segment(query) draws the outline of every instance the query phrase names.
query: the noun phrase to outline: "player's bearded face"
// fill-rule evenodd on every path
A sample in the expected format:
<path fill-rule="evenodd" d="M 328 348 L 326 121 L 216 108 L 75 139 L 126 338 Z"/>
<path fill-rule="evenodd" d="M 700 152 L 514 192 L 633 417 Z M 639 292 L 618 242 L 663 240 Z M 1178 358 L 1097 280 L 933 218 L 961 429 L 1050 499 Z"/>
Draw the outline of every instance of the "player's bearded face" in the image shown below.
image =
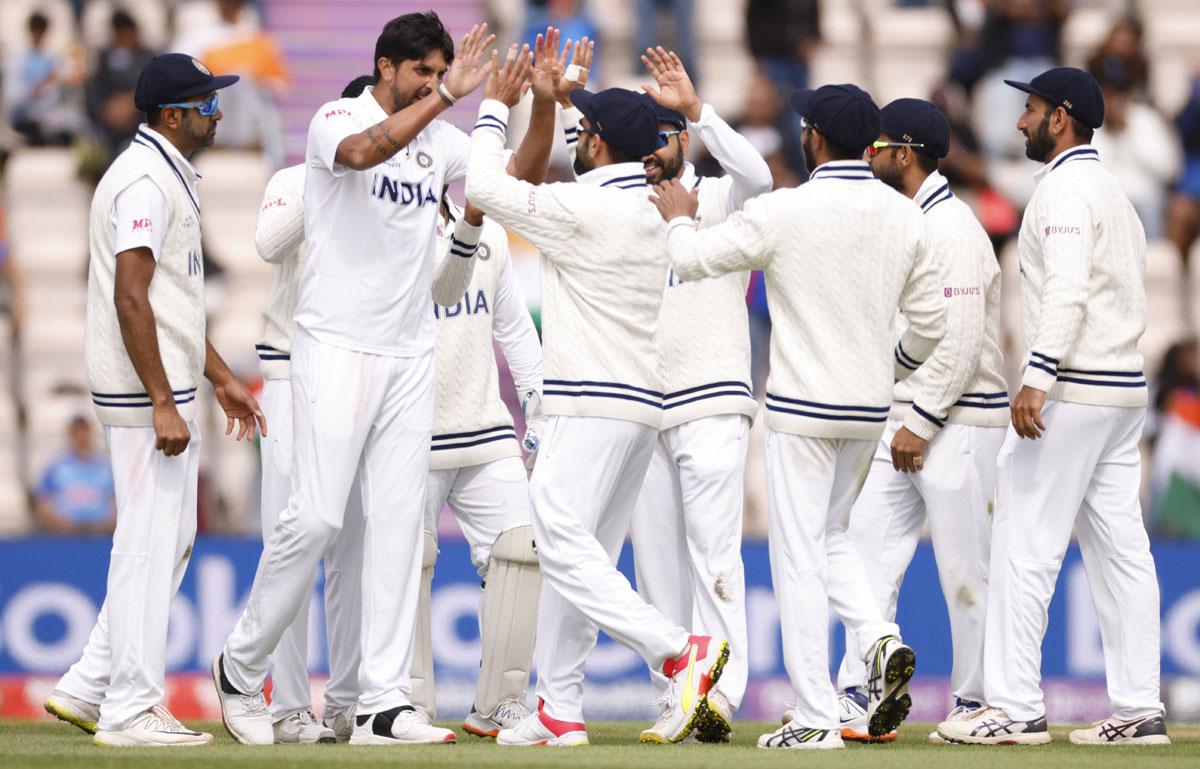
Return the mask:
<path fill-rule="evenodd" d="M 595 169 L 595 161 L 590 152 L 594 138 L 590 132 L 585 133 L 581 133 L 577 142 L 575 158 L 573 164 L 573 169 L 577 177 L 578 176 Z"/>
<path fill-rule="evenodd" d="M 816 166 L 815 158 L 812 147 L 812 129 L 807 127 L 802 130 L 801 139 L 802 149 L 806 166 L 806 170 L 811 174 Z"/>
<path fill-rule="evenodd" d="M 405 60 L 395 67 L 389 90 L 389 96 L 396 111 L 401 110 L 426 97 L 435 91 L 448 68 L 444 55 L 440 50 L 435 50 L 421 60 Z"/>
<path fill-rule="evenodd" d="M 210 147 L 214 144 L 217 125 L 223 114 L 219 111 L 214 115 L 209 117 L 202 116 L 198 110 L 192 109 L 181 110 L 181 127 L 196 148 Z"/>
<path fill-rule="evenodd" d="M 682 173 L 684 162 L 684 155 L 682 143 L 677 135 L 668 139 L 666 146 L 643 158 L 643 165 L 647 179 L 650 184 L 658 184 L 664 181 L 678 178 Z"/>
<path fill-rule="evenodd" d="M 1028 158 L 1040 162 L 1045 162 L 1055 147 L 1055 141 L 1051 135 L 1049 126 L 1052 112 L 1046 111 L 1040 123 L 1031 128 L 1027 126 L 1022 132 L 1026 137 L 1026 154 Z"/>
<path fill-rule="evenodd" d="M 886 148 L 882 151 L 869 157 L 869 163 L 875 177 L 894 189 L 902 192 L 902 171 L 896 161 L 896 148 Z"/>

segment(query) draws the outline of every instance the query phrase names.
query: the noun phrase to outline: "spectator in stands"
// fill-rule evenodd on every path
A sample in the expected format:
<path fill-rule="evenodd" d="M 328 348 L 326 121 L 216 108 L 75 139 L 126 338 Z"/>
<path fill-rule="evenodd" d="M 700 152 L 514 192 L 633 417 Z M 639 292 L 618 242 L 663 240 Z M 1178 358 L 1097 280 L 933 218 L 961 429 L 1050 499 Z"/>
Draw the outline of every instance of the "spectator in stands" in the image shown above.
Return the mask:
<path fill-rule="evenodd" d="M 96 451 L 92 425 L 86 417 L 79 415 L 71 419 L 68 431 L 70 449 L 47 468 L 35 492 L 37 525 L 40 530 L 60 535 L 107 534 L 113 531 L 115 524 L 114 481 L 108 461 L 101 452 Z"/>
<path fill-rule="evenodd" d="M 1106 59 L 1101 62 L 1102 70 L 1099 77 L 1105 102 L 1105 114 L 1103 126 L 1095 131 L 1092 143 L 1099 151 L 1105 165 L 1116 177 L 1129 197 L 1143 223 L 1148 240 L 1162 238 L 1164 230 L 1164 219 L 1168 188 L 1177 178 L 1181 163 L 1178 139 L 1166 121 L 1152 107 L 1138 100 L 1131 82 L 1127 79 L 1122 60 Z"/>
<path fill-rule="evenodd" d="M 561 30 L 561 40 L 579 41 L 586 36 L 590 41 L 597 42 L 599 38 L 599 30 L 579 0 L 527 0 L 522 40 L 533 47 L 538 33 L 543 33 L 548 26 L 553 26 Z M 599 64 L 601 46 L 597 43 L 590 71 L 591 90 L 598 90 L 600 68 Z"/>
<path fill-rule="evenodd" d="M 773 176 L 775 188 L 796 186 L 803 171 L 803 163 L 795 165 L 785 152 L 785 141 L 780 129 L 781 100 L 773 82 L 763 71 L 759 70 L 754 73 L 746 91 L 745 102 L 740 116 L 731 122 L 732 126 L 747 139 L 767 162 Z M 696 162 L 698 173 L 707 176 L 722 176 L 724 171 L 705 149 Z"/>
<path fill-rule="evenodd" d="M 693 0 L 635 0 L 635 71 L 641 71 L 639 56 L 644 54 L 646 48 L 662 45 L 678 54 L 694 83 L 699 83 L 699 69 L 695 54 L 695 42 L 693 24 Z M 668 21 L 665 26 L 659 22 Z"/>
<path fill-rule="evenodd" d="M 289 74 L 282 50 L 272 37 L 259 26 L 256 13 L 247 9 L 245 0 L 216 0 L 220 19 L 214 27 L 182 31 L 172 50 L 190 54 L 200 59 L 217 74 L 238 74 L 242 79 L 221 95 L 223 118 L 216 142 L 217 147 L 262 150 L 273 167 L 281 167 L 284 159 L 284 136 L 282 119 L 275 101 L 289 85 Z"/>
<path fill-rule="evenodd" d="M 984 152 L 990 159 L 1023 156 L 1023 141 L 1009 120 L 996 117 L 1021 113 L 1025 94 L 1004 84 L 1005 78 L 1024 82 L 1061 62 L 1060 34 L 1070 11 L 1068 0 L 989 0 L 980 41 L 988 73 L 979 84 L 977 97 L 986 119 L 979 125 Z"/>
<path fill-rule="evenodd" d="M 28 19 L 27 28 L 29 39 L 28 48 L 10 59 L 6 71 L 4 91 L 12 125 L 32 145 L 67 145 L 82 126 L 81 116 L 66 100 L 66 89 L 71 83 L 65 76 L 63 63 L 45 47 L 50 25 L 48 17 L 40 12 L 35 12 Z"/>
<path fill-rule="evenodd" d="M 155 53 L 142 45 L 138 26 L 133 18 L 124 10 L 118 9 L 112 15 L 111 23 L 112 35 L 111 44 L 99 52 L 95 70 L 87 83 L 86 92 L 88 112 L 102 139 L 106 155 L 103 166 L 107 167 L 108 160 L 120 152 L 136 132 L 141 116 L 133 102 L 133 94 L 139 74 Z"/>
<path fill-rule="evenodd" d="M 1184 151 L 1184 169 L 1176 190 L 1168 205 L 1166 228 L 1167 236 L 1179 253 L 1182 262 L 1184 278 L 1180 283 L 1184 294 L 1184 319 L 1189 329 L 1196 331 L 1195 312 L 1188 287 L 1189 283 L 1189 254 L 1200 232 L 1200 72 L 1192 78 L 1189 100 L 1177 119 L 1176 124 Z"/>
<path fill-rule="evenodd" d="M 793 91 L 808 87 L 811 58 L 821 40 L 820 23 L 820 3 L 816 0 L 748 0 L 746 11 L 747 40 L 749 51 L 761 69 L 774 84 L 781 104 L 785 104 Z M 783 152 L 792 168 L 804 176 L 803 150 L 800 145 L 800 116 L 792 109 L 780 109 L 777 123 L 783 143 Z"/>
<path fill-rule="evenodd" d="M 1149 62 L 1143 48 L 1143 30 L 1141 22 L 1133 17 L 1124 17 L 1115 22 L 1104 41 L 1088 61 L 1088 70 L 1099 82 L 1103 83 L 1106 75 L 1112 72 L 1115 66 L 1120 66 L 1127 90 L 1138 98 L 1145 99 L 1148 93 L 1149 71 Z"/>

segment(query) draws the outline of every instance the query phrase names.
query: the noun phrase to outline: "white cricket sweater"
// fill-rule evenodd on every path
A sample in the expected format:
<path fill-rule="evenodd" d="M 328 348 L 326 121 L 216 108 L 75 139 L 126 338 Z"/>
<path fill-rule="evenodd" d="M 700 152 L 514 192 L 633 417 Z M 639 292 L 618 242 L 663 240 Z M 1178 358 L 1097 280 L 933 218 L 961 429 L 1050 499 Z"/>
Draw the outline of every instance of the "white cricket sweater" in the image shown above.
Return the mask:
<path fill-rule="evenodd" d="M 472 136 L 466 191 L 468 199 L 502 224 L 530 241 L 541 253 L 543 344 L 545 367 L 543 410 L 548 415 L 606 417 L 633 421 L 657 428 L 661 425 L 663 390 L 655 333 L 667 270 L 667 254 L 663 247 L 667 227 L 650 201 L 644 171 L 639 162 L 609 165 L 584 174 L 577 182 L 533 185 L 507 175 L 502 156 L 508 110 L 500 101 L 484 100 Z"/>
<path fill-rule="evenodd" d="M 263 336 L 256 345 L 262 377 L 269 379 L 289 379 L 294 320 L 305 254 L 303 193 L 306 167 L 300 164 L 276 172 L 268 182 L 256 226 L 255 238 L 258 255 L 273 266 L 272 285 L 263 313 L 265 328 Z M 463 259 L 442 259 L 434 271 L 432 295 L 435 302 L 451 305 L 459 301 L 470 279 L 475 262 L 473 257 L 481 229 L 459 218 L 452 236 L 439 245 Z"/>
<path fill-rule="evenodd" d="M 540 391 L 542 383 L 542 356 L 540 342 L 511 261 L 507 232 L 495 222 L 485 218 L 477 248 L 474 269 L 468 286 L 460 293 L 458 302 L 448 307 L 434 303 L 433 312 L 437 322 L 435 416 L 431 447 L 430 470 L 441 470 L 481 464 L 521 454 L 510 411 L 501 398 L 493 339 L 501 345 L 518 392 Z M 457 260 L 448 227 L 439 230 L 441 260 Z M 450 206 L 450 217 L 459 222 L 462 211 Z"/>
<path fill-rule="evenodd" d="M 658 340 L 665 390 L 662 429 L 668 429 L 701 417 L 725 414 L 743 414 L 753 419 L 759 408 L 752 391 L 750 349 L 746 292 L 750 275 L 744 271 L 698 281 L 684 281 L 671 270 L 658 323 Z M 699 189 L 697 220 L 701 228 L 720 224 L 749 199 L 772 190 L 772 178 L 769 167 L 753 146 L 718 116 L 710 105 L 704 104 L 698 123 L 689 123 L 689 132 L 695 133 L 726 172 L 722 178 L 697 178 L 693 164 L 686 162 L 680 181 L 687 189 Z"/>
<path fill-rule="evenodd" d="M 861 160 L 825 163 L 814 170 L 809 182 L 798 188 L 778 190 L 749 201 L 724 224 L 699 230 L 691 218 L 679 217 L 671 221 L 667 240 L 674 270 L 686 280 L 757 268 L 764 270 L 773 323 L 767 399 L 768 425 L 772 430 L 816 437 L 876 440 L 882 434 L 890 409 L 894 379 L 893 329 L 896 306 L 904 310 L 910 323 L 900 343 L 915 361 L 923 361 L 944 334 L 946 307 L 936 258 L 925 241 L 925 222 L 916 204 L 873 177 L 867 164 Z"/>
<path fill-rule="evenodd" d="M 939 265 L 947 308 L 945 335 L 928 359 L 914 373 L 896 384 L 892 414 L 916 435 L 929 440 L 947 423 L 1003 428 L 1010 421 L 1009 402 L 1001 367 L 1000 324 L 1001 272 L 989 238 L 968 205 L 953 195 L 945 178 L 937 170 L 928 176 L 914 199 L 926 217 L 928 243 Z M 911 363 L 896 350 L 896 360 L 907 370 Z"/>
<path fill-rule="evenodd" d="M 165 197 L 170 213 L 169 222 L 152 224 L 167 227 L 161 254 L 156 254 L 156 268 L 147 293 L 155 317 L 159 355 L 181 417 L 186 420 L 194 419 L 196 390 L 203 375 L 206 352 L 206 335 L 200 218 L 195 184 L 199 176 L 173 145 L 159 134 L 143 124 L 128 147 L 114 161 L 98 184 L 91 203 L 89 233 L 89 258 L 85 342 L 85 369 L 97 417 L 103 424 L 118 426 L 153 426 L 152 403 L 126 351 L 114 301 L 116 224 L 113 217 L 116 198 L 121 192 L 143 177 L 151 179 Z"/>
<path fill-rule="evenodd" d="M 1025 213 L 1020 233 L 1022 336 L 1028 353 L 1021 384 L 1047 392 L 1048 399 L 1086 404 L 1137 407 L 1147 404 L 1147 388 L 1138 344 L 1148 322 L 1145 287 L 1146 243 L 1143 226 L 1117 180 L 1101 165 L 1098 152 L 1088 144 L 1064 152 L 1039 171 L 1039 183 Z"/>

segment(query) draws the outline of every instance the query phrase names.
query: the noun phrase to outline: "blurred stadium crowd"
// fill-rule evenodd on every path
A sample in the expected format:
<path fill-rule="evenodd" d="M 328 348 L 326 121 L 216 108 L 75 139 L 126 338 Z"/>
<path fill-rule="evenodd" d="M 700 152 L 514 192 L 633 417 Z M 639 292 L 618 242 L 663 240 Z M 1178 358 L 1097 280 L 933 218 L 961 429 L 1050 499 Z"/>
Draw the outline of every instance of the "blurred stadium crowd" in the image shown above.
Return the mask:
<path fill-rule="evenodd" d="M 954 141 L 942 168 L 959 196 L 969 201 L 995 243 L 1004 275 L 1006 359 L 1019 362 L 1016 230 L 1034 184 L 1035 164 L 1024 159 L 1016 127 L 1023 96 L 1000 83 L 1005 77 L 1024 80 L 1058 62 L 1088 68 L 1104 86 L 1108 116 L 1094 143 L 1133 201 L 1147 229 L 1150 321 L 1142 347 L 1152 379 L 1152 414 L 1144 443 L 1148 456 L 1144 501 L 1151 532 L 1200 539 L 1200 360 L 1194 335 L 1200 308 L 1200 281 L 1187 266 L 1200 230 L 1200 3 L 1195 0 L 439 0 L 384 3 L 358 0 L 0 0 L 0 533 L 104 533 L 111 530 L 112 483 L 90 412 L 82 363 L 87 211 L 91 186 L 138 126 L 131 94 L 141 67 L 156 51 L 177 50 L 197 56 L 217 73 L 239 73 L 243 80 L 223 100 L 217 147 L 197 159 L 206 232 L 205 265 L 211 337 L 247 382 L 258 378 L 254 349 L 271 272 L 254 254 L 252 233 L 263 187 L 272 170 L 300 158 L 311 111 L 369 66 L 374 34 L 389 17 L 433 5 L 456 35 L 483 16 L 497 27 L 501 39 L 528 38 L 551 22 L 568 37 L 598 39 L 595 87 L 646 83 L 635 54 L 658 42 L 679 51 L 705 98 L 757 147 L 771 165 L 777 187 L 799 184 L 806 176 L 798 141 L 798 120 L 786 107 L 786 95 L 796 88 L 832 82 L 858 82 L 881 104 L 901 96 L 929 97 L 946 112 Z M 201 472 L 200 531 L 258 534 L 258 451 L 210 440 Z M 770 323 L 761 279 L 754 279 L 749 294 L 757 389 L 763 389 Z M 514 260 L 537 316 L 536 254 L 514 239 Z M 748 484 L 747 536 L 766 534 L 761 476 Z M 466 129 L 475 106 L 463 103 L 449 117 Z M 218 430 L 210 396 L 200 419 L 209 433 Z M 760 434 L 747 472 L 762 475 Z M 710 176 L 720 172 L 700 151 L 694 161 Z"/>

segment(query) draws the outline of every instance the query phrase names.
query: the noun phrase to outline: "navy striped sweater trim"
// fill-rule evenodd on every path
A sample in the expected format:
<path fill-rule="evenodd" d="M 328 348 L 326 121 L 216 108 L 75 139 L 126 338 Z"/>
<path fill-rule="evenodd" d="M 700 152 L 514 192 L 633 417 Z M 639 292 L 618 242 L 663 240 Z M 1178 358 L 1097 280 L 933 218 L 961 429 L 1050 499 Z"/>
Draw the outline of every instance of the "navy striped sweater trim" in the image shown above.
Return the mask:
<path fill-rule="evenodd" d="M 517 440 L 515 429 L 512 425 L 501 425 L 501 426 L 466 432 L 437 434 L 431 437 L 431 451 L 441 451 L 469 448 L 507 439 Z"/>
<path fill-rule="evenodd" d="M 1104 370 L 1089 370 L 1069 368 L 1058 368 L 1056 378 L 1057 382 L 1063 382 L 1091 386 L 1126 388 L 1138 388 L 1147 387 L 1147 381 L 1143 371 L 1127 372 Z"/>
<path fill-rule="evenodd" d="M 267 361 L 290 360 L 290 353 L 286 352 L 265 344 L 261 343 L 254 345 L 260 360 Z"/>
<path fill-rule="evenodd" d="M 778 396 L 768 392 L 766 396 L 766 407 L 770 411 L 817 419 L 833 421 L 851 421 L 871 423 L 886 423 L 891 405 L 879 407 L 843 404 L 833 404 Z"/>
<path fill-rule="evenodd" d="M 661 392 L 621 383 L 592 380 L 569 380 L 547 379 L 543 383 L 543 396 L 605 398 L 632 401 L 656 408 L 662 408 L 664 394 Z"/>
<path fill-rule="evenodd" d="M 149 408 L 153 405 L 149 395 L 145 392 L 135 393 L 100 393 L 91 391 L 92 399 L 96 406 L 112 408 Z M 173 390 L 172 395 L 177 406 L 195 401 L 196 387 L 183 390 Z"/>
<path fill-rule="evenodd" d="M 870 180 L 875 178 L 868 163 L 864 161 L 833 161 L 818 166 L 809 177 L 809 181 L 824 179 Z"/>
<path fill-rule="evenodd" d="M 954 197 L 949 188 L 949 184 L 946 183 L 934 191 L 923 201 L 919 204 L 923 213 L 927 213 L 941 203 Z"/>
<path fill-rule="evenodd" d="M 894 351 L 894 357 L 897 363 L 911 371 L 916 371 L 922 365 L 923 361 L 919 361 L 907 354 L 902 345 L 899 341 Z"/>
<path fill-rule="evenodd" d="M 1095 148 L 1089 145 L 1083 145 L 1065 152 L 1051 162 L 1049 170 L 1053 170 L 1068 162 L 1084 160 L 1099 162 L 1099 153 Z"/>
<path fill-rule="evenodd" d="M 198 218 L 200 217 L 200 211 L 198 203 L 190 188 L 176 165 L 157 140 L 142 130 L 138 130 L 133 142 L 157 151 L 170 168 L 184 189 Z"/>
<path fill-rule="evenodd" d="M 664 411 L 702 401 L 722 397 L 745 397 L 753 400 L 752 390 L 747 383 L 736 381 L 724 381 L 692 387 L 664 395 Z"/>

